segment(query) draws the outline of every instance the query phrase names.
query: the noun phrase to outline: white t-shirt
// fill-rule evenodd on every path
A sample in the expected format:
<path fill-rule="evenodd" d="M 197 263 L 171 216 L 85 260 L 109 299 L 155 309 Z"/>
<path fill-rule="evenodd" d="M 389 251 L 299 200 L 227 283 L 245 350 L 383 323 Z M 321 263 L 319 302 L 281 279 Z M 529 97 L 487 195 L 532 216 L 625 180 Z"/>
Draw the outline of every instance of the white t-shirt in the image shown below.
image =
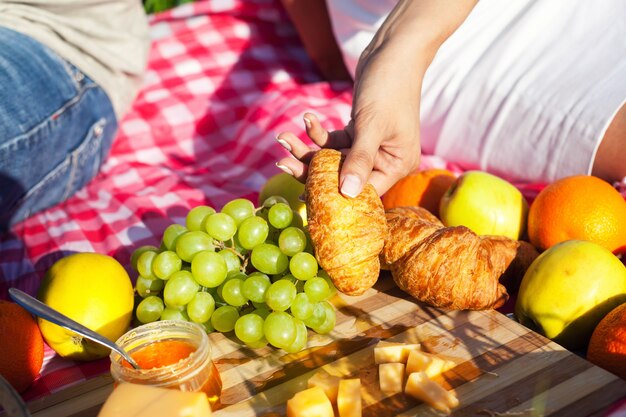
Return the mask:
<path fill-rule="evenodd" d="M 467 169 L 484 169 L 515 180 L 532 181 L 551 181 L 567 175 L 590 173 L 597 148 L 609 124 L 626 99 L 626 0 L 513 0 L 481 0 L 458 30 L 442 45 L 427 72 L 423 84 L 421 108 L 421 137 L 423 153 L 440 156 Z M 391 0 L 327 0 L 333 29 L 347 66 L 353 75 L 359 56 L 396 2 Z"/>
<path fill-rule="evenodd" d="M 109 97 L 118 117 L 122 115 L 130 105 L 141 84 L 147 62 L 150 42 L 148 21 L 141 0 L 0 0 L 0 25 L 27 35 L 42 43 L 76 66 L 102 87 Z"/>

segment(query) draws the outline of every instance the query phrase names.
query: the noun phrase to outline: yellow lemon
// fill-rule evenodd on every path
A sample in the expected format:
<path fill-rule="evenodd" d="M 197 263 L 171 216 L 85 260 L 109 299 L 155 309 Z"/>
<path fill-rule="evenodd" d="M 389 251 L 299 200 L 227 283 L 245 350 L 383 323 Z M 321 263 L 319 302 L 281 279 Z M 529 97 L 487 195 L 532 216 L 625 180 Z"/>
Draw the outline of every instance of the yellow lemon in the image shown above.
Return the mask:
<path fill-rule="evenodd" d="M 132 283 L 126 271 L 119 262 L 110 256 L 94 253 L 77 253 L 65 257 L 59 260 L 48 270 L 39 290 L 38 296 L 41 301 L 87 327 L 114 341 L 127 331 L 131 323 L 133 307 L 133 288 Z M 42 319 L 38 319 L 39 326 L 46 343 L 61 356 L 77 360 L 90 360 L 104 357 L 109 354 L 109 350 L 59 326 Z"/>

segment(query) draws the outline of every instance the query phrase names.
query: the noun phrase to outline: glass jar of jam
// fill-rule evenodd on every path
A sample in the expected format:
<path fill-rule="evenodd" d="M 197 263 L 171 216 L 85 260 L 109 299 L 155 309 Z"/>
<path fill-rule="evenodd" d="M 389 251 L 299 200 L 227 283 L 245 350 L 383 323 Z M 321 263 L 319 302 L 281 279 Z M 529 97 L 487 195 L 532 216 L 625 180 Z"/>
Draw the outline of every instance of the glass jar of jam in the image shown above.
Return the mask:
<path fill-rule="evenodd" d="M 128 352 L 141 369 L 135 369 L 115 351 L 110 354 L 112 376 L 116 383 L 125 382 L 176 389 L 183 391 L 205 392 L 212 406 L 218 402 L 222 386 L 219 374 L 212 360 L 210 341 L 203 327 L 195 323 L 173 320 L 164 320 L 150 323 L 136 327 L 119 338 L 116 343 Z"/>

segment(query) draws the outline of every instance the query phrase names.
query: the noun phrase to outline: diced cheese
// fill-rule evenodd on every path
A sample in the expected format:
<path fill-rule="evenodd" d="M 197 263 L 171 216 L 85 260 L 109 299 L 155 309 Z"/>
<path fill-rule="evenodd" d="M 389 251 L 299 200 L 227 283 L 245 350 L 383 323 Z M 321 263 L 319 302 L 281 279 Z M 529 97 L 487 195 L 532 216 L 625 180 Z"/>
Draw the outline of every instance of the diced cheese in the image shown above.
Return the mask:
<path fill-rule="evenodd" d="M 107 399 L 97 417 L 204 417 L 211 416 L 211 410 L 207 396 L 201 392 L 184 392 L 173 389 L 159 388 L 150 386 L 126 383 L 122 383 L 116 387 Z"/>
<path fill-rule="evenodd" d="M 381 391 L 386 394 L 391 395 L 402 392 L 404 384 L 405 365 L 402 363 L 384 363 L 379 365 L 379 383 Z"/>
<path fill-rule="evenodd" d="M 420 348 L 420 344 L 415 344 L 397 343 L 381 341 L 374 347 L 375 364 L 390 363 L 406 363 L 409 352 Z"/>
<path fill-rule="evenodd" d="M 408 375 L 412 373 L 422 371 L 426 373 L 429 378 L 432 378 L 456 366 L 454 361 L 429 353 L 418 350 L 413 350 L 409 352 L 406 367 L 406 374 Z"/>
<path fill-rule="evenodd" d="M 343 379 L 339 382 L 337 400 L 337 406 L 339 417 L 361 417 L 362 413 L 361 386 L 360 379 L 357 378 L 353 379 Z"/>
<path fill-rule="evenodd" d="M 337 400 L 338 386 L 341 379 L 340 377 L 332 375 L 323 370 L 321 370 L 314 374 L 308 381 L 308 386 L 309 388 L 317 386 L 323 389 L 326 395 L 333 404 L 335 404 Z"/>
<path fill-rule="evenodd" d="M 460 404 L 457 398 L 452 392 L 446 390 L 440 385 L 428 378 L 425 372 L 414 372 L 409 375 L 405 389 L 405 393 L 412 396 L 417 399 L 420 400 L 434 408 L 445 413 L 450 413 L 451 409 L 456 407 Z"/>
<path fill-rule="evenodd" d="M 295 394 L 292 398 L 287 401 L 287 417 L 334 417 L 333 406 L 321 387 L 316 386 L 299 392 Z"/>

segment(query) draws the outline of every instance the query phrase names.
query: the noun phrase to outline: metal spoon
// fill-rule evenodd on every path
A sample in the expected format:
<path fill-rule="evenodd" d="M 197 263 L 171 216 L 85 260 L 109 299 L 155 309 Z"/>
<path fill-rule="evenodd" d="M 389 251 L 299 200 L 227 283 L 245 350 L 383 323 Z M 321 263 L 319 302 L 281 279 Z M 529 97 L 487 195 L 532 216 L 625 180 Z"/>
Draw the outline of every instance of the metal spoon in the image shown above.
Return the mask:
<path fill-rule="evenodd" d="M 120 354 L 134 369 L 141 369 L 132 357 L 127 352 L 114 342 L 82 325 L 26 293 L 16 288 L 10 288 L 8 292 L 11 298 L 18 304 L 33 314 L 78 334 L 86 338 L 104 346 Z"/>

